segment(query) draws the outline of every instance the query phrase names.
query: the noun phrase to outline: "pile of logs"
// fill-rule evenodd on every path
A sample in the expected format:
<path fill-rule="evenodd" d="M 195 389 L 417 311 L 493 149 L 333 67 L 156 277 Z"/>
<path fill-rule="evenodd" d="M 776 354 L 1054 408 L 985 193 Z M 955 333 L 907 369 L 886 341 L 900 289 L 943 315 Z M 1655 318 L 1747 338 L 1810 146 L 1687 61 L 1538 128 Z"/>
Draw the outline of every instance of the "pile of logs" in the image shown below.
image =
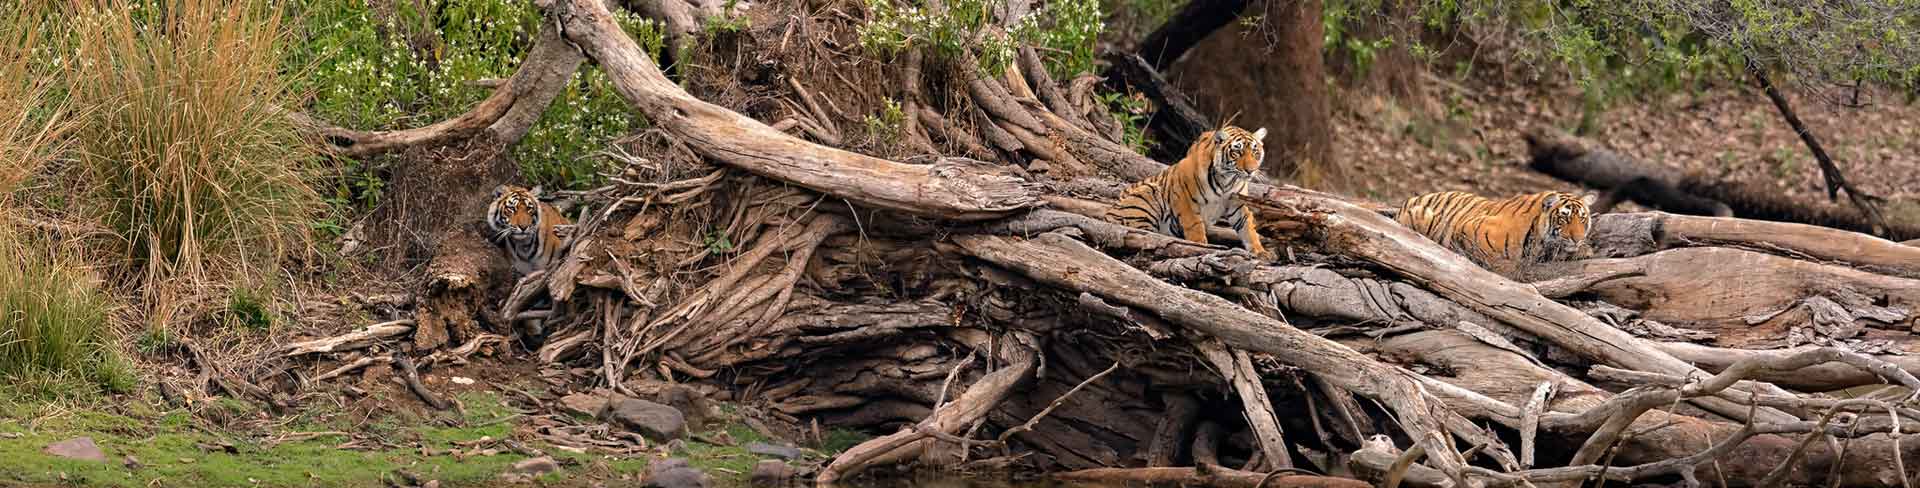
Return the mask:
<path fill-rule="evenodd" d="M 604 68 L 620 93 L 661 130 L 716 167 L 648 181 L 621 179 L 594 195 L 563 265 L 521 280 L 507 306 L 483 317 L 497 332 L 525 318 L 545 318 L 551 332 L 535 359 L 599 371 L 595 386 L 619 390 L 636 378 L 709 382 L 797 422 L 893 431 L 841 453 L 818 477 L 824 484 L 895 464 L 973 470 L 1029 467 L 1072 480 L 1189 482 L 1233 486 L 1362 486 L 1348 477 L 1395 486 L 1573 485 L 1588 480 L 1735 486 L 1907 486 L 1911 476 L 1901 435 L 1920 430 L 1915 361 L 1897 355 L 1920 323 L 1920 249 L 1857 233 L 1805 225 L 1656 213 L 1599 215 L 1592 235 L 1597 256 L 1511 277 L 1488 272 L 1384 217 L 1375 205 L 1295 187 L 1256 185 L 1240 197 L 1259 211 L 1283 259 L 1267 263 L 1237 250 L 1112 225 L 1097 218 L 1117 181 L 1139 179 L 1163 166 L 1128 150 L 1039 68 L 1030 48 L 1004 73 L 967 72 L 986 143 L 925 116 L 926 130 L 1005 164 L 954 156 L 897 162 L 817 144 L 687 94 L 641 52 L 599 0 L 541 0 L 547 23 L 540 42 L 571 44 L 529 67 L 573 69 L 582 54 Z M 515 111 L 543 77 L 522 73 L 479 109 L 442 129 L 475 132 Z M 335 132 L 325 142 L 355 151 L 442 135 Z M 408 331 L 387 323 L 340 341 L 303 345 L 302 355 Z M 1087 177 L 1046 182 L 1015 163 L 1040 160 Z M 678 244 L 718 231 L 731 248 Z M 541 293 L 556 303 L 552 311 L 527 310 Z"/>

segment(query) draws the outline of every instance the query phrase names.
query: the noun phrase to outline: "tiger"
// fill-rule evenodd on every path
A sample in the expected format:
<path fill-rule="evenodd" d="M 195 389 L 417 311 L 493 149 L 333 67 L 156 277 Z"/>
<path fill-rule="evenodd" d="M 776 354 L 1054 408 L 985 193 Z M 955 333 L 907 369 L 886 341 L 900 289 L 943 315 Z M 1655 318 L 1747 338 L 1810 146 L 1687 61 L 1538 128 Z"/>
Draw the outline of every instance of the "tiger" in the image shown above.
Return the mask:
<path fill-rule="evenodd" d="M 1243 246 L 1257 257 L 1271 260 L 1273 256 L 1261 243 L 1253 213 L 1244 203 L 1234 202 L 1233 197 L 1244 190 L 1259 170 L 1265 155 L 1263 139 L 1268 131 L 1263 127 L 1251 132 L 1232 125 L 1225 125 L 1219 129 L 1203 133 L 1190 147 L 1185 157 L 1175 164 L 1129 188 L 1118 202 L 1105 215 L 1107 221 L 1134 228 L 1150 230 L 1204 244 L 1209 242 L 1206 231 L 1211 224 L 1224 220 L 1239 233 Z"/>
<path fill-rule="evenodd" d="M 564 241 L 573 228 L 571 221 L 555 208 L 539 200 L 540 190 L 510 185 L 499 185 L 493 192 L 494 198 L 487 211 L 487 222 L 493 234 L 493 240 L 505 246 L 511 259 L 515 272 L 522 275 L 546 269 L 564 253 Z"/>
<path fill-rule="evenodd" d="M 1589 209 L 1595 200 L 1595 195 L 1578 196 L 1566 192 L 1550 191 L 1519 195 L 1500 200 L 1490 200 L 1471 193 L 1450 191 L 1426 194 L 1407 199 L 1395 217 L 1396 221 L 1487 269 L 1509 269 L 1513 266 L 1576 257 L 1588 250 L 1587 237 L 1593 220 Z"/>

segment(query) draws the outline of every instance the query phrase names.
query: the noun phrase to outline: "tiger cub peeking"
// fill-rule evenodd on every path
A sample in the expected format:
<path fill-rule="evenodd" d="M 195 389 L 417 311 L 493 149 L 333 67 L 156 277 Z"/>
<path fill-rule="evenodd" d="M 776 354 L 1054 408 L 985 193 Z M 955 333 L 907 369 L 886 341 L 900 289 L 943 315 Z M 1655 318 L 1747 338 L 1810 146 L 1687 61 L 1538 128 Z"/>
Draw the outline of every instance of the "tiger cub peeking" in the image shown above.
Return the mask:
<path fill-rule="evenodd" d="M 1263 162 L 1265 127 L 1251 133 L 1236 126 L 1228 125 L 1220 129 L 1202 134 L 1180 161 L 1156 175 L 1148 178 L 1128 189 L 1117 205 L 1107 212 L 1106 221 L 1180 237 L 1199 243 L 1208 243 L 1206 231 L 1211 224 L 1224 220 L 1238 232 L 1245 248 L 1260 258 L 1271 259 L 1272 255 L 1262 246 L 1252 212 L 1245 205 L 1234 201 L 1233 197 L 1245 189 Z"/>
<path fill-rule="evenodd" d="M 1500 271 L 1515 265 L 1572 258 L 1588 249 L 1587 236 L 1591 223 L 1589 207 L 1596 197 L 1590 195 L 1583 197 L 1564 192 L 1548 191 L 1494 200 L 1463 192 L 1440 192 L 1413 197 L 1404 204 L 1396 216 L 1396 220 L 1449 249 L 1466 256 L 1483 267 Z"/>
<path fill-rule="evenodd" d="M 562 248 L 565 239 L 572 229 L 571 221 L 550 205 L 539 200 L 539 190 L 509 185 L 501 185 L 494 190 L 494 199 L 487 210 L 487 222 L 496 242 L 503 244 L 507 249 L 516 273 L 523 275 L 548 268 L 566 250 Z"/>

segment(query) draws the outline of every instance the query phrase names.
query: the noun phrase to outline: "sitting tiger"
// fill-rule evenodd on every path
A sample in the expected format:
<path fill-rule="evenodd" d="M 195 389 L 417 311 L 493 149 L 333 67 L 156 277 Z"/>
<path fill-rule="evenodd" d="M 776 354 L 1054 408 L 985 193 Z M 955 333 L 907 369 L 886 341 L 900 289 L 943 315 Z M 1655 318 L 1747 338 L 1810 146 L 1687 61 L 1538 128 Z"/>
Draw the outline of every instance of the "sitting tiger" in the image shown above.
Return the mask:
<path fill-rule="evenodd" d="M 1123 225 L 1181 237 L 1198 243 L 1208 243 L 1206 231 L 1211 224 L 1224 220 L 1238 232 L 1245 248 L 1260 258 L 1271 259 L 1272 255 L 1262 246 L 1253 214 L 1244 204 L 1233 201 L 1233 197 L 1245 189 L 1263 162 L 1265 127 L 1251 132 L 1235 126 L 1227 125 L 1220 129 L 1202 134 L 1180 161 L 1158 174 L 1148 178 L 1128 189 L 1118 204 L 1107 212 L 1106 220 Z"/>
<path fill-rule="evenodd" d="M 1489 200 L 1470 193 L 1449 191 L 1416 196 L 1407 201 L 1396 216 L 1395 220 L 1449 249 L 1466 256 L 1481 266 L 1504 273 L 1514 265 L 1572 258 L 1587 249 L 1587 234 L 1591 224 L 1590 206 L 1596 197 L 1553 191 L 1514 196 L 1501 200 Z"/>
<path fill-rule="evenodd" d="M 509 185 L 501 185 L 494 190 L 494 199 L 487 210 L 487 222 L 495 240 L 506 247 L 516 273 L 523 275 L 539 270 L 545 270 L 565 252 L 563 245 L 572 228 L 572 222 L 555 208 L 539 199 L 539 190 Z"/>

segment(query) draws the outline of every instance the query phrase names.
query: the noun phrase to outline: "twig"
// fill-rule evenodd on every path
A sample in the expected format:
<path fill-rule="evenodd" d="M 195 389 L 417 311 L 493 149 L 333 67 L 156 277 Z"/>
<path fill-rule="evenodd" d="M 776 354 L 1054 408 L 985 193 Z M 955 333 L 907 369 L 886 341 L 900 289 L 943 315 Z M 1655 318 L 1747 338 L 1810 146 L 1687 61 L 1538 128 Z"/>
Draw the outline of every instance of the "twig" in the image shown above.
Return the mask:
<path fill-rule="evenodd" d="M 1116 361 L 1108 368 L 1088 378 L 1057 398 L 1047 407 L 1026 422 L 1004 432 L 995 440 L 1003 446 L 1013 435 L 1031 430 L 1035 424 L 1044 418 L 1054 410 L 1064 404 L 1067 399 L 1091 383 L 1095 382 L 1118 369 L 1120 363 Z"/>
<path fill-rule="evenodd" d="M 447 410 L 452 408 L 452 403 L 432 393 L 423 383 L 413 362 L 406 357 L 404 353 L 397 352 L 392 355 L 392 361 L 402 374 L 401 379 L 410 390 L 428 405 L 437 410 Z"/>
<path fill-rule="evenodd" d="M 1425 448 L 1416 444 L 1396 459 L 1389 469 L 1384 484 L 1385 488 L 1397 488 L 1413 463 L 1425 456 Z"/>

